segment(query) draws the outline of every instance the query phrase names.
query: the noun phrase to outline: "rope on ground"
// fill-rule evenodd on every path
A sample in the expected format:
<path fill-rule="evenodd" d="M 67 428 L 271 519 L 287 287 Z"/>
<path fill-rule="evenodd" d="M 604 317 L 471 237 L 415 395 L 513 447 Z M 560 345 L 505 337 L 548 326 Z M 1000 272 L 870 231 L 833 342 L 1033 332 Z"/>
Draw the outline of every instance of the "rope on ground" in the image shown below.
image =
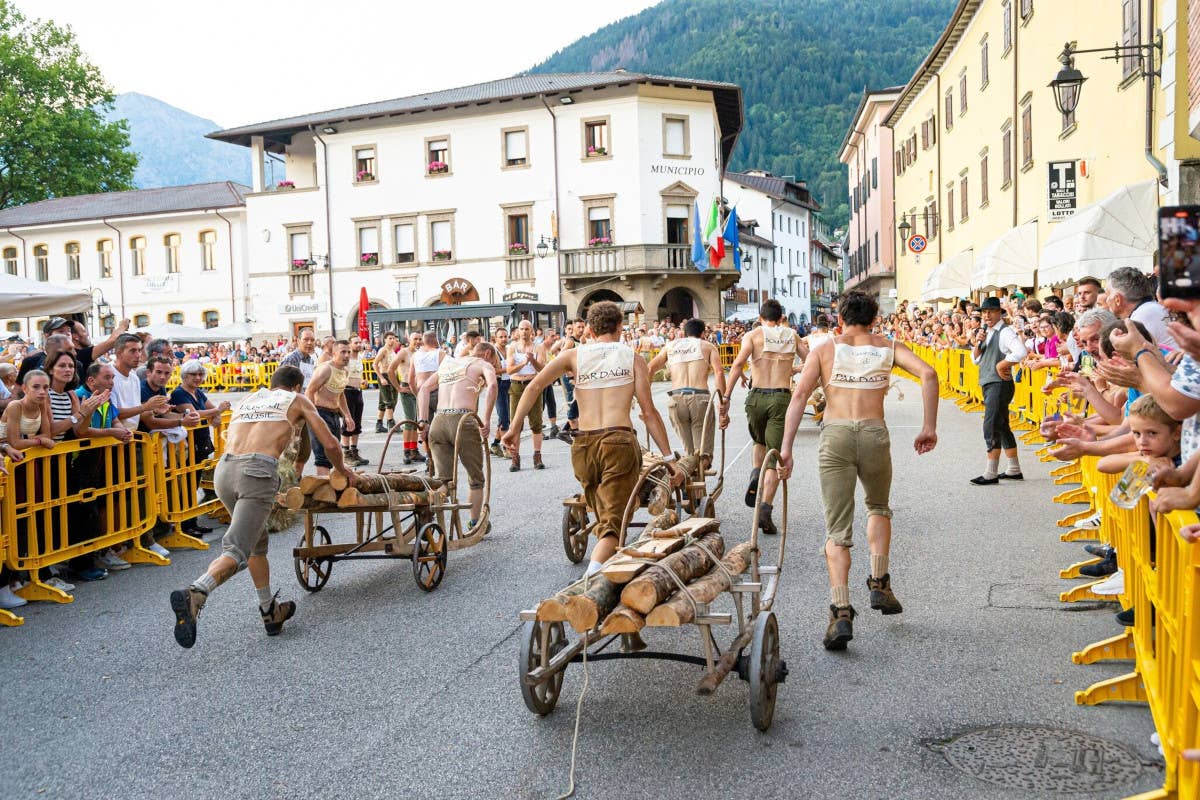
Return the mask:
<path fill-rule="evenodd" d="M 577 747 L 580 731 L 583 702 L 589 687 L 589 676 L 587 656 L 588 649 L 586 645 L 582 651 L 582 661 L 584 676 L 584 682 L 578 699 L 572 740 L 569 773 L 569 784 L 566 792 L 558 796 L 555 800 L 567 800 L 574 795 L 576 788 L 575 776 L 577 761 Z"/>

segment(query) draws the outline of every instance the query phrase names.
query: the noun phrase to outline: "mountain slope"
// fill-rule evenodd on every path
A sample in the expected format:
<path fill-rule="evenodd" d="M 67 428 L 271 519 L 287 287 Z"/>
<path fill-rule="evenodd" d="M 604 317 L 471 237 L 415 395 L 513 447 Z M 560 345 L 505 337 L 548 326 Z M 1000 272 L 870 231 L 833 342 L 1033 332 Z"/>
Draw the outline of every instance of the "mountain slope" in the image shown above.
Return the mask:
<path fill-rule="evenodd" d="M 230 180 L 249 185 L 251 179 L 250 158 L 246 148 L 204 138 L 205 134 L 222 127 L 213 121 L 201 118 L 152 97 L 135 93 L 117 95 L 110 119 L 127 119 L 132 149 L 140 159 L 133 179 L 138 189 Z"/>
<path fill-rule="evenodd" d="M 630 70 L 737 83 L 744 91 L 746 123 L 730 166 L 737 170 L 760 168 L 806 180 L 825 208 L 825 219 L 833 226 L 844 225 L 848 217 L 846 171 L 837 161 L 837 151 L 865 86 L 876 88 L 905 83 L 944 28 L 956 0 L 665 0 L 657 5 L 605 27 L 573 43 L 534 68 L 530 72 L 587 71 L 623 67 Z"/>

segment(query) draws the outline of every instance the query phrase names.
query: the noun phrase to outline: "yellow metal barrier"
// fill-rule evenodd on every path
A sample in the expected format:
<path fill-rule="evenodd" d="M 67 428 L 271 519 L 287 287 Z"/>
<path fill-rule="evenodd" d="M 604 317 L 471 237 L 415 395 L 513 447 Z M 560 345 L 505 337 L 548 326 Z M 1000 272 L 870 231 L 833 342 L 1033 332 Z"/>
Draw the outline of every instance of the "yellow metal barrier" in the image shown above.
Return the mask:
<path fill-rule="evenodd" d="M 0 609 L 0 626 L 16 627 L 23 624 L 24 620 L 22 616 L 17 615 L 6 609 Z M 0 518 L 0 561 L 2 561 L 8 548 L 8 542 L 5 533 L 6 528 L 2 524 L 3 520 Z M 3 506 L 5 493 L 7 488 L 7 476 L 0 473 L 0 507 Z"/>
<path fill-rule="evenodd" d="M 7 464 L 10 476 L 0 508 L 0 529 L 9 535 L 3 558 L 10 569 L 30 572 L 31 581 L 17 593 L 28 600 L 47 600 L 63 603 L 72 602 L 72 595 L 39 581 L 38 570 L 82 555 L 131 541 L 126 560 L 150 563 L 170 563 L 140 546 L 139 537 L 153 528 L 156 517 L 153 438 L 138 432 L 125 444 L 111 438 L 73 440 L 59 443 L 53 449 L 35 448 L 26 451 L 24 461 Z M 86 507 L 96 511 L 99 522 L 96 536 L 83 540 L 69 534 L 72 527 L 70 517 Z"/>
<path fill-rule="evenodd" d="M 1166 770 L 1163 787 L 1130 800 L 1200 798 L 1200 764 L 1182 759 L 1182 751 L 1200 749 L 1200 612 L 1200 544 L 1188 543 L 1177 534 L 1183 527 L 1200 522 L 1194 511 L 1158 514 L 1152 527 L 1147 498 L 1132 509 L 1122 509 L 1109 499 L 1120 476 L 1098 472 L 1099 458 L 1087 456 L 1051 471 L 1056 484 L 1081 484 L 1054 497 L 1059 503 L 1088 503 L 1088 508 L 1057 522 L 1067 529 L 1099 508 L 1102 517 L 1099 529 L 1068 530 L 1062 540 L 1098 539 L 1116 547 L 1118 565 L 1125 573 L 1125 590 L 1119 599 L 1124 607 L 1134 609 L 1134 626 L 1121 634 L 1085 647 L 1071 656 L 1076 665 L 1115 660 L 1134 660 L 1133 672 L 1096 683 L 1075 695 L 1077 703 L 1090 705 L 1108 702 L 1147 702 L 1162 742 Z M 1023 438 L 1031 445 L 1040 437 L 1039 425 L 1064 403 L 1069 407 L 1082 408 L 1064 389 L 1042 392 L 1048 373 L 1044 370 L 1026 371 L 1017 382 L 1014 413 L 1023 425 L 1031 428 Z M 945 392 L 964 399 L 959 404 L 969 408 L 983 399 L 977 391 L 978 373 L 966 351 L 933 352 L 929 347 L 913 346 L 914 353 L 936 368 Z M 1095 581 L 1080 584 L 1059 596 L 1064 601 L 1113 601 L 1113 597 L 1094 594 Z M 1074 564 L 1059 573 L 1065 580 L 1079 577 L 1082 566 L 1095 560 Z"/>
<path fill-rule="evenodd" d="M 223 452 L 224 442 L 223 431 L 230 415 L 227 411 L 220 419 L 187 430 L 187 440 L 172 444 L 159 435 L 160 447 L 155 448 L 155 471 L 158 499 L 158 519 L 172 527 L 172 533 L 161 539 L 161 543 L 168 548 L 208 549 L 209 545 L 200 539 L 183 532 L 181 524 L 218 509 L 222 505 L 213 493 L 204 503 L 199 502 L 199 489 L 212 490 L 211 474 Z M 198 452 L 197 444 L 203 442 L 206 432 L 213 448 L 206 458 L 198 461 L 192 457 Z"/>

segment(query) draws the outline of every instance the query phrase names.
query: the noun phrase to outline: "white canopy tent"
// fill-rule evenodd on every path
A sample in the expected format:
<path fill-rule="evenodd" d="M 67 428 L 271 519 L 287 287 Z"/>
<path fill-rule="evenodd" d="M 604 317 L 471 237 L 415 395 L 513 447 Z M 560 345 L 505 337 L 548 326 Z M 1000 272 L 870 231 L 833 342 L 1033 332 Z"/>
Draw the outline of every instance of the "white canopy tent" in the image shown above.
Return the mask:
<path fill-rule="evenodd" d="M 1034 286 L 1035 274 L 1038 264 L 1037 239 L 1037 221 L 1032 221 L 1010 229 L 982 249 L 972 268 L 970 285 L 973 290 L 982 291 L 1012 287 Z"/>
<path fill-rule="evenodd" d="M 87 291 L 70 289 L 5 273 L 0 273 L 0 318 L 44 317 L 57 314 L 62 315 L 88 311 L 92 305 L 92 295 Z"/>
<path fill-rule="evenodd" d="M 1103 279 L 1118 268 L 1133 267 L 1146 274 L 1153 272 L 1153 254 L 1157 248 L 1158 185 L 1154 179 L 1126 186 L 1079 211 L 1072 217 L 1057 225 L 1048 237 L 1042 249 L 1038 282 L 1046 286 L 1067 285 L 1087 276 Z"/>
<path fill-rule="evenodd" d="M 973 260 L 973 248 L 968 248 L 933 268 L 923 285 L 921 298 L 923 302 L 949 301 L 962 297 L 967 297 L 971 291 L 970 282 Z"/>
<path fill-rule="evenodd" d="M 170 323 L 163 323 L 136 329 L 136 332 L 148 333 L 153 339 L 164 339 L 174 343 L 216 343 L 232 341 L 230 336 L 217 333 L 216 329 L 205 329 Z"/>
<path fill-rule="evenodd" d="M 205 331 L 210 337 L 220 337 L 205 341 L 230 342 L 243 342 L 251 338 L 253 334 L 251 326 L 247 323 L 242 322 L 216 326 Z"/>

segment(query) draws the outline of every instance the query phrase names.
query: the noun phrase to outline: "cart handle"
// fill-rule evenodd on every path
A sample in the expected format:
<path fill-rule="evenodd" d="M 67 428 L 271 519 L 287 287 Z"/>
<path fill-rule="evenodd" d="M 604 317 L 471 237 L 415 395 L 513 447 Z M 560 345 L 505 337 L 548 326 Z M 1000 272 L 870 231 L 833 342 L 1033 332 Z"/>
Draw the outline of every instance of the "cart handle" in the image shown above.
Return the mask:
<path fill-rule="evenodd" d="M 420 429 L 415 422 L 405 419 L 396 423 L 393 427 L 389 428 L 388 433 L 383 446 L 377 471 L 381 473 L 383 472 L 387 454 L 392 438 L 396 430 L 401 428 L 406 429 L 410 428 L 417 432 Z"/>
<path fill-rule="evenodd" d="M 776 570 L 775 579 L 778 583 L 784 562 L 788 529 L 788 481 L 781 478 L 779 482 L 782 489 L 782 528 L 780 536 L 779 560 Z M 759 565 L 760 555 L 758 544 L 759 523 L 761 503 L 756 502 L 752 520 L 750 539 L 753 551 L 751 566 L 752 579 L 755 583 L 760 581 Z M 758 485 L 761 486 L 772 463 L 777 466 L 780 454 L 777 449 L 772 448 L 766 454 L 760 467 Z M 773 604 L 774 592 L 764 602 L 760 602 L 758 608 L 752 615 L 752 619 L 760 613 L 770 610 Z"/>

